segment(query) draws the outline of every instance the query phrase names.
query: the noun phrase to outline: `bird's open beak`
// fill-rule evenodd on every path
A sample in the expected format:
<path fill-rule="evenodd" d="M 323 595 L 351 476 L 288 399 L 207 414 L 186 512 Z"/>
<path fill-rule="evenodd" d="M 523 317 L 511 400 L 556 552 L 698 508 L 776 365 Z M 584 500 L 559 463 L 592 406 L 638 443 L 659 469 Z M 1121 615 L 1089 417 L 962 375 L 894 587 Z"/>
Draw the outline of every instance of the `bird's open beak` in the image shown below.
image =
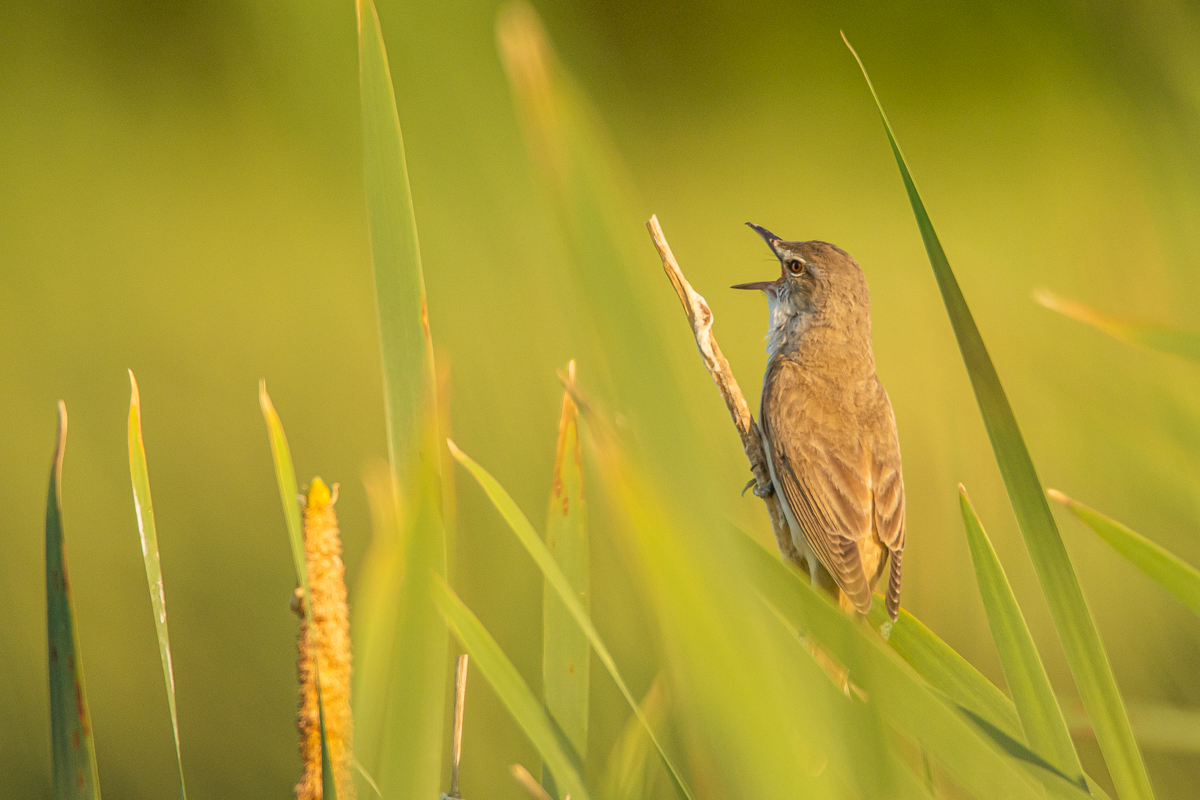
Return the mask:
<path fill-rule="evenodd" d="M 771 291 L 777 288 L 783 279 L 782 274 L 780 278 L 774 281 L 763 281 L 740 284 L 730 287 L 736 289 Z M 761 226 L 748 222 L 746 224 L 761 236 L 767 243 L 778 258 L 780 254 L 776 248 L 776 244 L 782 240 L 777 236 Z"/>
<path fill-rule="evenodd" d="M 763 227 L 753 223 L 747 222 L 746 225 L 751 228 L 762 237 L 771 248 L 778 258 L 780 256 L 776 246 L 782 239 Z"/>

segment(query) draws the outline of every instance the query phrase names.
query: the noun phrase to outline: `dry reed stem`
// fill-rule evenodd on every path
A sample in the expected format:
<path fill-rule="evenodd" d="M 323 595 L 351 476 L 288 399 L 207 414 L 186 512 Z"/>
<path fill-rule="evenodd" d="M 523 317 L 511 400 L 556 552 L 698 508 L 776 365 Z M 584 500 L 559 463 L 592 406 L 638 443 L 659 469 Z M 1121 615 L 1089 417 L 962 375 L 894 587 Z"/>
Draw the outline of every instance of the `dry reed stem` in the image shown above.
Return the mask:
<path fill-rule="evenodd" d="M 767 460 L 760 432 L 737 382 L 712 332 L 713 314 L 704 298 L 693 289 L 683 274 L 671 250 L 656 216 L 652 215 L 646 224 L 663 264 L 664 269 L 678 295 L 692 329 L 700 355 L 724 400 L 737 429 L 756 484 L 756 493 L 766 504 L 779 549 L 791 561 L 799 566 L 803 566 L 803 560 L 794 546 L 789 528 L 778 498 L 773 492 Z"/>

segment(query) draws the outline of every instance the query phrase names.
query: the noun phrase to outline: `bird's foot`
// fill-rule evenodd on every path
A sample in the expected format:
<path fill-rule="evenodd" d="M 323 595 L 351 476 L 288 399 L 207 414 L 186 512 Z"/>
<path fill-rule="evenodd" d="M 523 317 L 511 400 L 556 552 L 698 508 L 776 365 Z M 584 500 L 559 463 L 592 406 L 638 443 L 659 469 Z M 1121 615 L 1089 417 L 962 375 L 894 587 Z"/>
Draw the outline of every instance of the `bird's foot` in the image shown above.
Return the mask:
<path fill-rule="evenodd" d="M 768 483 L 764 486 L 759 486 L 756 482 L 752 492 L 759 498 L 764 499 L 771 496 L 775 493 L 775 489 L 772 483 Z"/>

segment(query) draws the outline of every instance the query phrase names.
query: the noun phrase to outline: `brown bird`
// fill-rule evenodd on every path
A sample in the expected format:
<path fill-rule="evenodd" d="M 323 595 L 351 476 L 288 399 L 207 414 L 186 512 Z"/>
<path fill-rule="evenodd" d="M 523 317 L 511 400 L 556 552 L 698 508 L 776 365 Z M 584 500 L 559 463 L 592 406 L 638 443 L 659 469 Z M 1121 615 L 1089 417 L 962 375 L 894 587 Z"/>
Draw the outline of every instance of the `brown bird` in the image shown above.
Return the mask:
<path fill-rule="evenodd" d="M 898 615 L 905 530 L 904 493 L 895 417 L 888 397 L 876 374 L 871 342 L 870 301 L 865 277 L 855 260 L 838 247 L 821 241 L 785 241 L 758 225 L 747 223 L 765 240 L 782 264 L 779 279 L 738 285 L 731 288 L 763 290 L 768 300 L 767 364 L 760 408 L 761 430 L 772 482 L 769 492 L 777 493 L 789 526 L 796 559 L 806 566 L 814 583 L 833 593 L 843 608 L 865 614 L 871 609 L 873 588 L 891 559 L 885 606 L 892 620 Z"/>

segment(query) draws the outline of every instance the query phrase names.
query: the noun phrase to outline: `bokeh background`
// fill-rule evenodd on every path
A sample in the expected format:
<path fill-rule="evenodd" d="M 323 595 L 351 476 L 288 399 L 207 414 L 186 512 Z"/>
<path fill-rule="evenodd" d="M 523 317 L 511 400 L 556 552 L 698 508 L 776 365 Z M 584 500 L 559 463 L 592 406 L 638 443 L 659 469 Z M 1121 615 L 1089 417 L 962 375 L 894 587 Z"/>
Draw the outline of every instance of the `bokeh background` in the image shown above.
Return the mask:
<path fill-rule="evenodd" d="M 1032 303 L 1040 286 L 1117 313 L 1195 328 L 1200 281 L 1200 12 L 1184 2 L 926 3 L 536 2 L 553 44 L 608 132 L 623 191 L 613 205 L 640 323 L 632 327 L 582 290 L 577 270 L 590 267 L 560 223 L 527 145 L 495 45 L 496 2 L 379 2 L 406 142 L 435 342 L 450 366 L 455 440 L 497 476 L 536 521 L 546 507 L 560 389 L 554 372 L 575 356 L 582 384 L 623 416 L 669 499 L 770 536 L 760 502 L 739 496 L 747 469 L 641 222 L 657 212 L 688 276 L 715 309 L 718 336 L 753 405 L 763 365 L 764 302 L 724 287 L 775 275 L 778 267 L 745 220 L 787 236 L 835 241 L 861 261 L 872 289 L 876 361 L 898 417 L 910 505 L 904 605 L 1002 686 L 957 512 L 956 484 L 964 481 L 997 545 L 1060 695 L 1076 695 L 1011 512 L 887 143 L 858 70 L 837 35 L 843 28 L 868 64 L 1007 389 L 1044 481 L 1120 519 L 1196 564 L 1200 557 L 1200 373 L 1182 360 L 1130 348 Z M 264 376 L 287 427 L 299 473 L 337 482 L 351 588 L 370 536 L 362 470 L 386 454 L 379 351 L 362 178 L 354 7 L 350 1 L 185 3 L 174 0 L 8 3 L 0 18 L 0 548 L 0 798 L 50 796 L 42 524 L 56 400 L 65 399 L 71 418 L 64 483 L 67 544 L 103 790 L 110 797 L 165 797 L 176 791 L 171 736 L 130 493 L 124 440 L 129 367 L 138 374 L 170 617 L 185 772 L 193 798 L 286 798 L 296 777 L 293 574 L 255 383 Z M 1070 518 L 1059 520 L 1128 702 L 1200 708 L 1200 623 Z M 451 580 L 536 688 L 540 672 L 541 577 L 475 486 L 461 477 Z M 593 614 L 637 693 L 654 677 L 644 619 L 598 508 L 593 524 Z M 468 703 L 463 789 L 466 797 L 518 798 L 506 765 L 538 759 L 481 680 Z M 627 712 L 603 672 L 595 669 L 589 768 L 599 768 Z M 1191 797 L 1200 774 L 1200 753 L 1146 752 L 1161 798 Z M 1103 773 L 1095 748 L 1084 739 L 1085 767 Z M 631 329 L 640 348 L 609 340 Z"/>

